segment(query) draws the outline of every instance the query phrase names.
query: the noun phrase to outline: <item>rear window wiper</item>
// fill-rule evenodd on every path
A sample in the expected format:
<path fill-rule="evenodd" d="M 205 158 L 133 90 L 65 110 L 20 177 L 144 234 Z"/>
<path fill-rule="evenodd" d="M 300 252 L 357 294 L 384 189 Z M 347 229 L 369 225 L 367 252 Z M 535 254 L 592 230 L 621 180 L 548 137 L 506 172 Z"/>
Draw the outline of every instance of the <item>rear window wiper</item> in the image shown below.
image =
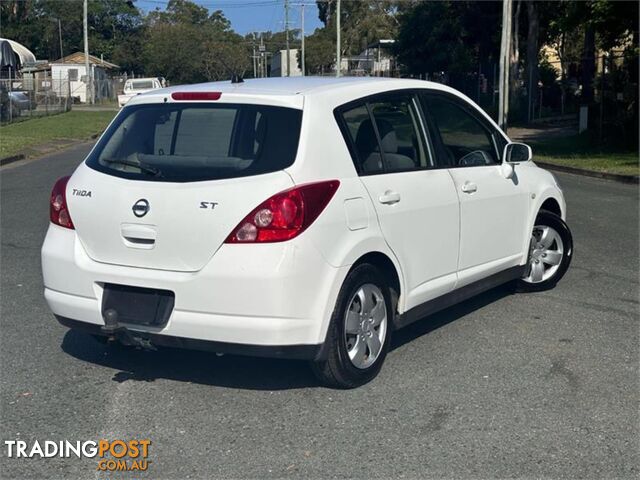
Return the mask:
<path fill-rule="evenodd" d="M 160 170 L 152 167 L 148 167 L 135 162 L 129 160 L 119 159 L 100 159 L 100 161 L 104 162 L 110 165 L 120 165 L 129 166 L 140 169 L 141 172 L 155 176 L 162 177 L 162 174 Z"/>

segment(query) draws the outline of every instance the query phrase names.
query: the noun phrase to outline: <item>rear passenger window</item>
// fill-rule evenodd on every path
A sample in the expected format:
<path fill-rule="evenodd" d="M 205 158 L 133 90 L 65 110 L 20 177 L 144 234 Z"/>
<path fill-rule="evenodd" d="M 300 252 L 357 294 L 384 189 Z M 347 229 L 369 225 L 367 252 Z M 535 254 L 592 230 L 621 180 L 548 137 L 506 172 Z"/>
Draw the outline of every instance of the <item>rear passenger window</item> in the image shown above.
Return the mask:
<path fill-rule="evenodd" d="M 404 95 L 362 104 L 342 112 L 342 118 L 348 139 L 346 139 L 351 146 L 359 172 L 363 174 L 389 173 L 427 168 L 431 163 L 424 138 L 421 133 L 418 109 L 412 95 Z"/>
<path fill-rule="evenodd" d="M 499 163 L 496 147 L 490 131 L 473 115 L 463 107 L 454 102 L 440 95 L 423 95 L 423 103 L 428 116 L 434 128 L 432 132 L 436 146 L 439 163 L 444 166 L 454 167 L 459 166 L 475 166 L 490 165 Z"/>
<path fill-rule="evenodd" d="M 385 164 L 387 172 L 405 171 L 426 168 L 428 164 L 426 147 L 420 132 L 418 113 L 412 95 L 386 101 L 371 102 L 369 105 L 375 121 L 380 139 L 383 160 Z M 367 161 L 374 162 L 380 162 L 380 151 L 373 152 Z"/>
<path fill-rule="evenodd" d="M 372 122 L 371 121 L 367 107 L 363 104 L 343 113 L 343 119 L 349 135 L 351 143 L 355 148 L 356 158 L 360 173 L 369 174 L 382 173 L 384 170 L 379 155 L 377 162 L 368 161 L 373 152 L 378 151 L 378 143 Z"/>

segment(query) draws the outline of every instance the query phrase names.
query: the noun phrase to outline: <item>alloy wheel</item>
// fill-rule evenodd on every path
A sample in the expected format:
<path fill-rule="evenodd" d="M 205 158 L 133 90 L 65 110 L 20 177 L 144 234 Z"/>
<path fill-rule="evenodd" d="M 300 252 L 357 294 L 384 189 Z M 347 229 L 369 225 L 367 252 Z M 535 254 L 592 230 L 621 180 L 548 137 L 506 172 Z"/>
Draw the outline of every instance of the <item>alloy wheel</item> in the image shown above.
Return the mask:
<path fill-rule="evenodd" d="M 526 276 L 522 279 L 526 282 L 534 284 L 543 282 L 553 277 L 559 268 L 564 254 L 564 247 L 562 239 L 560 235 L 554 228 L 544 225 L 536 225 L 533 230 L 530 250 L 528 271 Z"/>
<path fill-rule="evenodd" d="M 368 283 L 361 286 L 350 299 L 345 316 L 344 327 L 345 342 L 348 354 L 352 364 L 358 369 L 365 369 L 373 365 L 381 353 L 387 331 L 387 310 L 384 296 L 380 288 L 373 284 Z"/>

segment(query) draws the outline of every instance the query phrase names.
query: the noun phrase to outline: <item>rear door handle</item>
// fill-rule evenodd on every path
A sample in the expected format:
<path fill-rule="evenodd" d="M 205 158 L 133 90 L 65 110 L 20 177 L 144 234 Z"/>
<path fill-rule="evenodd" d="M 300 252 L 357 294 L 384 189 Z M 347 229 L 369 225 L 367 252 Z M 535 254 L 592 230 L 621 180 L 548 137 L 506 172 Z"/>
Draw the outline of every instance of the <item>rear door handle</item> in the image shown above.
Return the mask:
<path fill-rule="evenodd" d="M 386 190 L 379 198 L 380 203 L 389 205 L 394 204 L 399 202 L 401 198 L 399 193 L 390 190 Z"/>
<path fill-rule="evenodd" d="M 474 183 L 470 182 L 466 182 L 462 185 L 461 190 L 465 193 L 473 193 L 477 191 L 477 185 Z"/>

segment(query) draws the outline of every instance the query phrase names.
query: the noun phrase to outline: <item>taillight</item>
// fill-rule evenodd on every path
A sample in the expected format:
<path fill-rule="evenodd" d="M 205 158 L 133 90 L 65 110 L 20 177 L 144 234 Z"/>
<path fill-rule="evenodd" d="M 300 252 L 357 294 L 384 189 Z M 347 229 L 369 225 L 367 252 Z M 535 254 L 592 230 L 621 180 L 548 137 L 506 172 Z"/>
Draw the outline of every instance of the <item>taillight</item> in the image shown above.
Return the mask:
<path fill-rule="evenodd" d="M 66 199 L 66 189 L 69 178 L 71 178 L 68 175 L 57 180 L 52 190 L 50 200 L 50 219 L 52 223 L 70 229 L 74 229 L 74 227 L 69 211 Z"/>
<path fill-rule="evenodd" d="M 265 243 L 286 241 L 297 236 L 309 227 L 325 208 L 339 187 L 340 182 L 336 180 L 327 181 L 302 185 L 283 191 L 272 196 L 257 207 L 239 223 L 226 240 L 225 243 Z"/>

